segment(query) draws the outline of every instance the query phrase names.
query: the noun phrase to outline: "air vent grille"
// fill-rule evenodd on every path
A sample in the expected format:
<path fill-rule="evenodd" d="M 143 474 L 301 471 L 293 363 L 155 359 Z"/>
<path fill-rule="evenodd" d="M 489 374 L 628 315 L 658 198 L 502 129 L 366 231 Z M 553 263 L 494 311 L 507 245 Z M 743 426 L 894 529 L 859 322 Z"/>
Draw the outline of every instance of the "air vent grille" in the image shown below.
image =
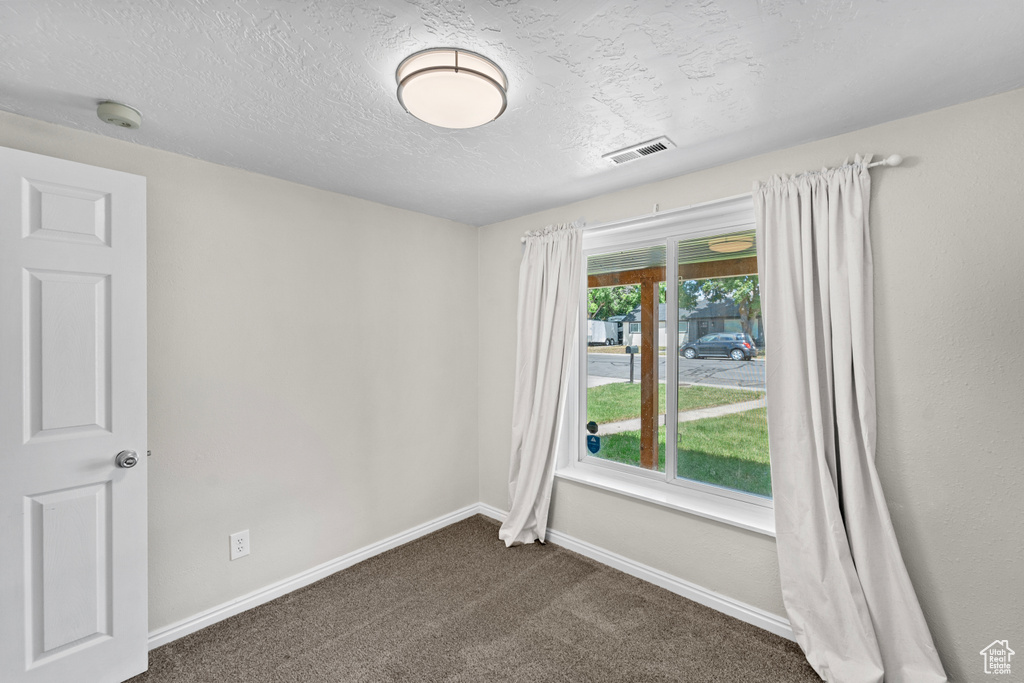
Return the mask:
<path fill-rule="evenodd" d="M 645 146 L 637 150 L 637 154 L 638 153 L 645 156 L 659 151 L 663 151 L 669 148 L 663 143 L 659 142 L 657 143 Z"/>
<path fill-rule="evenodd" d="M 670 149 L 676 146 L 665 136 L 644 142 L 603 155 L 602 158 L 607 159 L 616 164 L 621 164 Z"/>

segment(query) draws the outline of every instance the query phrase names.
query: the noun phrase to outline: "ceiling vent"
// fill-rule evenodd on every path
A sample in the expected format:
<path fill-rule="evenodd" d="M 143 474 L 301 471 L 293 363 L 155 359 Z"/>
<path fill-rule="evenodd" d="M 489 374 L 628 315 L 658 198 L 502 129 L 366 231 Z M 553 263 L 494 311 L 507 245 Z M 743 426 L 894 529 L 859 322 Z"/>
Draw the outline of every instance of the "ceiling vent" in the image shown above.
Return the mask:
<path fill-rule="evenodd" d="M 670 149 L 676 146 L 666 137 L 662 136 L 642 143 L 625 148 L 603 155 L 602 158 L 609 160 L 616 164 L 621 164 Z"/>

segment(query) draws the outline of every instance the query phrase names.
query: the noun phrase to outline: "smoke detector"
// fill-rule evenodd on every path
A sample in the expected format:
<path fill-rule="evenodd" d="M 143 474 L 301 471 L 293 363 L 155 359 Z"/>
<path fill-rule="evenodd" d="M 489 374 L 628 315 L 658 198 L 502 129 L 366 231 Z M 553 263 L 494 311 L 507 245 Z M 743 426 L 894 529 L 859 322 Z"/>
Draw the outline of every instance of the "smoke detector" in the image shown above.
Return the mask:
<path fill-rule="evenodd" d="M 123 104 L 111 101 L 104 101 L 99 103 L 97 110 L 98 117 L 105 122 L 120 127 L 130 129 L 136 129 L 140 128 L 142 120 L 141 114 L 138 110 Z"/>
<path fill-rule="evenodd" d="M 602 155 L 602 159 L 606 159 L 616 164 L 621 164 L 676 147 L 665 135 L 657 138 L 612 152 Z"/>

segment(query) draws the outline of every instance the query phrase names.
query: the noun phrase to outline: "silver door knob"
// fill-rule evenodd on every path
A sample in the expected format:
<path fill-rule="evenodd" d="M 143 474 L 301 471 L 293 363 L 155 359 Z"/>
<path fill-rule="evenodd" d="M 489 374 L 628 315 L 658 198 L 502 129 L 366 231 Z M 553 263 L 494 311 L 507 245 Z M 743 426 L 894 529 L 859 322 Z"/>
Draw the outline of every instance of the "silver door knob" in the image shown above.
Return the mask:
<path fill-rule="evenodd" d="M 135 466 L 139 460 L 136 452 L 131 450 L 125 450 L 117 454 L 115 462 L 119 468 L 131 468 Z"/>

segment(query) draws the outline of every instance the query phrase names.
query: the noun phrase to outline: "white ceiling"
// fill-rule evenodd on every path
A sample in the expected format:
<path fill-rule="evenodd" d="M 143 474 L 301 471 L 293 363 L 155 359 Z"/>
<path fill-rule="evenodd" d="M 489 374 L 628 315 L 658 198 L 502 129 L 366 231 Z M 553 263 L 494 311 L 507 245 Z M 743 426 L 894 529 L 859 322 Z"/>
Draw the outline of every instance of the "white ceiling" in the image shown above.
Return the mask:
<path fill-rule="evenodd" d="M 373 4 L 320 0 L 7 0 L 0 4 L 0 109 L 474 225 L 479 225 L 1024 86 L 1024 3 L 1020 0 L 637 0 L 382 0 Z M 475 130 L 451 131 L 434 128 L 406 114 L 396 100 L 395 68 L 411 52 L 434 46 L 464 47 L 494 59 L 509 75 L 509 108 L 499 120 Z M 617 167 L 601 159 L 601 154 L 666 134 L 679 148 Z M 143 111 L 142 129 L 128 132 L 100 122 L 94 108 L 101 99 L 119 100 Z"/>

